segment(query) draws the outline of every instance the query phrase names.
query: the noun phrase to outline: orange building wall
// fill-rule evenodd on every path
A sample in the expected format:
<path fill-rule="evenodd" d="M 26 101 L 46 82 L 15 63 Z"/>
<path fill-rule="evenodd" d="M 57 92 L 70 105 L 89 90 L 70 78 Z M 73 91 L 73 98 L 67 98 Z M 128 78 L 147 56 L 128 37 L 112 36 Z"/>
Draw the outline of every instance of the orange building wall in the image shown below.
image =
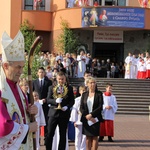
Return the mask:
<path fill-rule="evenodd" d="M 51 31 L 52 15 L 50 12 L 42 11 L 35 11 L 31 10 L 33 11 L 28 11 L 24 10 L 23 12 L 22 10 L 22 23 L 24 20 L 28 20 L 30 24 L 32 24 L 33 25 L 35 30 L 47 31 Z"/>
<path fill-rule="evenodd" d="M 11 30 L 10 29 L 11 21 L 10 23 L 11 14 L 10 16 L 11 12 L 10 13 L 11 9 L 11 0 L 7 0 L 3 1 L 3 2 L 0 6 L 0 39 L 2 37 L 2 33 L 5 31 L 10 35 Z"/>
<path fill-rule="evenodd" d="M 137 0 L 128 0 L 128 6 L 140 7 L 139 1 Z"/>
<path fill-rule="evenodd" d="M 4 0 L 0 6 L 0 38 L 1 38 L 4 31 L 6 31 L 11 38 L 15 38 L 14 37 L 17 33 L 19 29 L 21 21 L 21 5 L 22 7 L 21 2 L 23 2 L 19 0 L 15 0 L 15 2 L 11 0 L 5 0 L 5 2 Z M 0 54 L 1 52 L 1 46 L 0 48 Z"/>
<path fill-rule="evenodd" d="M 11 18 L 10 20 L 11 16 L 10 17 L 11 6 L 11 0 L 1 0 L 0 11 L 0 21 L 1 19 L 0 24 L 0 40 L 1 38 L 3 33 L 5 30 L 8 34 L 9 36 L 11 31 L 10 29 L 11 21 L 10 23 Z M 1 52 L 1 45 L 0 47 L 0 54 Z"/>
<path fill-rule="evenodd" d="M 52 0 L 51 5 L 51 11 L 56 11 L 61 9 L 65 9 L 66 7 L 66 3 L 67 5 L 66 0 Z"/>
<path fill-rule="evenodd" d="M 149 19 L 145 19 L 145 29 L 146 29 L 150 30 L 150 23 Z M 150 16 L 150 9 L 148 7 L 145 12 L 145 18 L 149 18 Z"/>
<path fill-rule="evenodd" d="M 60 30 L 54 30 L 56 31 L 52 31 L 50 35 L 50 47 L 48 48 L 52 51 L 51 52 L 59 53 L 58 52 L 57 50 L 58 50 L 55 46 L 55 41 L 62 31 Z"/>
<path fill-rule="evenodd" d="M 11 27 L 10 31 L 11 29 L 11 37 L 14 37 L 17 33 L 20 27 L 21 23 L 21 15 L 22 11 L 21 13 L 22 9 L 22 1 L 20 0 L 15 0 L 15 2 L 12 0 L 11 1 L 11 24 L 10 29 Z"/>
<path fill-rule="evenodd" d="M 69 22 L 69 27 L 72 28 L 81 28 L 81 16 L 82 18 L 81 13 L 81 8 L 70 8 L 72 9 L 60 10 L 58 11 L 53 13 L 53 19 L 52 26 L 52 30 L 57 30 L 61 28 L 60 22 L 61 24 L 61 18 Z"/>

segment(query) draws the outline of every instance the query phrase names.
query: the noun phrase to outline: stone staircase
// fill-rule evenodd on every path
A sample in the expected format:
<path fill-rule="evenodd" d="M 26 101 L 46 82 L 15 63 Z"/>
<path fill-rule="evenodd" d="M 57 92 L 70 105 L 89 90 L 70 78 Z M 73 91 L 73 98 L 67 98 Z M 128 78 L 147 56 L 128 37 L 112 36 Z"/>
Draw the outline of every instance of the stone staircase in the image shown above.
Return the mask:
<path fill-rule="evenodd" d="M 113 93 L 116 97 L 118 105 L 118 109 L 117 114 L 132 115 L 149 115 L 150 96 L 150 80 L 140 80 L 132 79 L 114 78 L 96 78 L 97 82 L 98 89 L 103 92 L 105 91 L 105 86 L 108 82 L 112 84 L 113 86 Z M 74 78 L 70 78 L 72 79 L 69 79 L 71 85 L 75 86 L 79 86 L 82 81 L 83 83 L 83 79 Z"/>

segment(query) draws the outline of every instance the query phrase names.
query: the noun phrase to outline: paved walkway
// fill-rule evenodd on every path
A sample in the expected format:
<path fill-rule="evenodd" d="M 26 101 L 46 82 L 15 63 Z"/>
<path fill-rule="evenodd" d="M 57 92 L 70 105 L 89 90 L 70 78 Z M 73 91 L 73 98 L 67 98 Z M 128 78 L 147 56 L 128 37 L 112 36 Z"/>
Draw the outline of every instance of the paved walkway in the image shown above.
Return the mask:
<path fill-rule="evenodd" d="M 98 150 L 150 150 L 150 124 L 149 117 L 147 116 L 133 116 L 127 115 L 129 116 L 121 115 L 116 115 L 115 120 L 115 133 L 114 142 L 107 142 L 107 136 L 104 140 L 104 142 L 101 142 L 100 141 Z M 74 145 L 74 143 L 69 143 L 69 150 L 75 150 Z M 41 150 L 45 150 L 45 146 L 41 146 Z"/>

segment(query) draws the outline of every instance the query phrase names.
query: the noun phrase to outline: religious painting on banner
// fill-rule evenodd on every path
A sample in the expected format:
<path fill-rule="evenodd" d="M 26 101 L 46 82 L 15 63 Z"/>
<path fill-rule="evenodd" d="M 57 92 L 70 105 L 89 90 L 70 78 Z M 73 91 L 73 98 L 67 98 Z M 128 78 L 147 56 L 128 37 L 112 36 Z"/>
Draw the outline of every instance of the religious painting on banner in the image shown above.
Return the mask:
<path fill-rule="evenodd" d="M 138 0 L 141 7 L 146 8 L 150 8 L 150 0 Z"/>

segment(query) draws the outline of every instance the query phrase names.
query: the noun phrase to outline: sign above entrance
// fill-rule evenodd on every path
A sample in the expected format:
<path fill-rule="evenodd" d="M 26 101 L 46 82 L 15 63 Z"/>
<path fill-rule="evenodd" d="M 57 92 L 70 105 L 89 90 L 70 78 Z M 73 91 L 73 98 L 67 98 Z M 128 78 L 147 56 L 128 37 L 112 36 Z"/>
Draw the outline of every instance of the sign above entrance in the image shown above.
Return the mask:
<path fill-rule="evenodd" d="M 93 37 L 94 41 L 92 42 L 99 43 L 123 43 L 123 31 L 101 31 L 95 30 L 94 33 L 94 39 Z"/>
<path fill-rule="evenodd" d="M 103 8 L 96 7 L 92 8 L 82 8 L 82 27 L 98 27 L 100 26 L 111 27 L 136 28 L 144 28 L 145 26 L 145 10 L 142 8 L 126 8 L 128 7 L 114 8 L 115 7 L 109 8 L 105 7 Z"/>

